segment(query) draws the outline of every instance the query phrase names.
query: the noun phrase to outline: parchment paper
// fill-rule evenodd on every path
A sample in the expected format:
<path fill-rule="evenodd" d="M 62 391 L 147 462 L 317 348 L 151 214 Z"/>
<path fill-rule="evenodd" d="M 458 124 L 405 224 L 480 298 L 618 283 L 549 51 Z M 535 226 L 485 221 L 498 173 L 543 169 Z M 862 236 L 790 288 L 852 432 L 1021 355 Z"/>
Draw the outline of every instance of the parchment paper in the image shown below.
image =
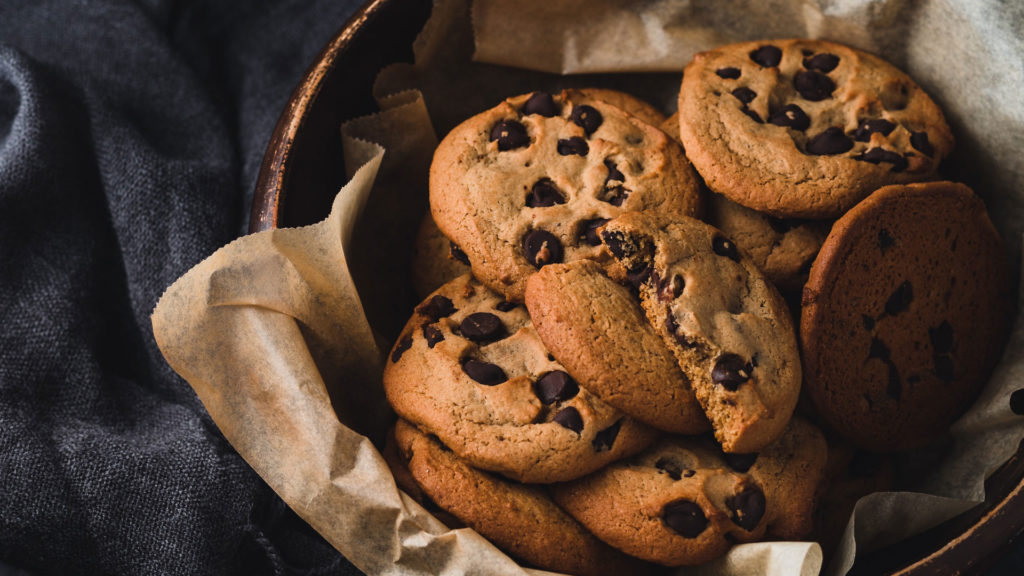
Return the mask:
<path fill-rule="evenodd" d="M 1019 253 L 1024 207 L 1024 100 L 1018 97 L 1024 84 L 1022 9 L 935 1 L 771 1 L 767 2 L 651 1 L 627 6 L 611 0 L 476 2 L 471 20 L 469 0 L 436 0 L 431 19 L 414 46 L 417 64 L 398 64 L 382 71 L 374 88 L 382 113 L 348 122 L 341 132 L 351 181 L 339 192 L 328 220 L 309 227 L 268 231 L 239 239 L 211 256 L 169 287 L 152 316 L 157 341 L 169 364 L 190 383 L 227 439 L 282 498 L 352 562 L 368 574 L 522 574 L 539 572 L 521 568 L 472 530 L 448 530 L 399 490 L 370 439 L 379 440 L 390 418 L 380 385 L 383 354 L 412 310 L 408 295 L 408 260 L 413 232 L 426 204 L 426 173 L 437 137 L 462 120 L 513 94 L 575 86 L 623 88 L 671 112 L 682 67 L 696 51 L 730 41 L 787 36 L 824 37 L 872 50 L 904 68 L 944 107 L 958 140 L 950 171 L 981 194 L 1008 244 Z M 875 494 L 861 500 L 826 574 L 843 574 L 857 551 L 883 546 L 949 518 L 984 498 L 983 479 L 1013 452 L 1024 435 L 1024 419 L 1009 411 L 1008 395 L 1024 383 L 1024 334 L 1018 319 L 1006 356 L 979 401 L 954 427 L 955 444 L 914 493 Z M 813 542 L 740 544 L 723 558 L 684 574 L 817 574 L 823 567 L 821 548 Z"/>

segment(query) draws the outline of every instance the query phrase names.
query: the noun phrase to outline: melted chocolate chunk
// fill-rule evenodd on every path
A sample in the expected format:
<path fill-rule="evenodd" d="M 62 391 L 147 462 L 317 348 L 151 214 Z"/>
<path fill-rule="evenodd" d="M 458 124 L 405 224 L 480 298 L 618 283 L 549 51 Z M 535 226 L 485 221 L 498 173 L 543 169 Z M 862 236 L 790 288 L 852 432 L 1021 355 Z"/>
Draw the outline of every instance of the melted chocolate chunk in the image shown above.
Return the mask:
<path fill-rule="evenodd" d="M 625 182 L 625 176 L 618 170 L 614 161 L 607 157 L 603 162 L 608 170 L 605 182 L 606 184 L 611 181 Z"/>
<path fill-rule="evenodd" d="M 505 151 L 526 146 L 531 142 L 525 128 L 522 124 L 513 120 L 501 120 L 492 127 L 490 134 L 490 141 L 498 141 L 498 147 L 499 151 Z"/>
<path fill-rule="evenodd" d="M 561 155 L 565 156 L 572 155 L 586 156 L 589 151 L 589 147 L 586 141 L 580 137 L 570 137 L 572 138 L 558 140 L 557 147 L 557 152 Z"/>
<path fill-rule="evenodd" d="M 736 262 L 740 262 L 740 256 L 735 244 L 730 240 L 722 236 L 716 235 L 712 241 L 712 247 L 714 252 L 718 255 L 727 257 Z"/>
<path fill-rule="evenodd" d="M 689 500 L 679 499 L 666 504 L 662 511 L 662 519 L 665 525 L 678 534 L 686 538 L 697 538 L 707 527 L 708 521 L 703 511 L 699 505 Z"/>
<path fill-rule="evenodd" d="M 888 376 L 889 378 L 886 390 L 886 394 L 890 397 L 898 401 L 900 400 L 902 393 L 902 382 L 898 370 L 895 365 L 890 363 L 889 366 L 889 372 Z"/>
<path fill-rule="evenodd" d="M 805 99 L 811 101 L 820 101 L 830 97 L 836 87 L 833 81 L 826 75 L 816 71 L 808 71 L 804 70 L 797 73 L 794 77 L 794 86 L 798 93 Z"/>
<path fill-rule="evenodd" d="M 670 278 L 661 279 L 658 283 L 658 295 L 660 300 L 664 302 L 670 301 L 679 297 L 683 292 L 685 288 L 685 279 L 679 274 L 675 274 Z"/>
<path fill-rule="evenodd" d="M 560 204 L 565 204 L 566 200 L 562 194 L 551 180 L 545 178 L 536 182 L 527 196 L 526 201 L 526 206 L 531 208 L 540 207 L 548 207 Z"/>
<path fill-rule="evenodd" d="M 733 67 L 725 67 L 717 70 L 716 73 L 720 78 L 727 79 L 736 79 L 740 77 L 741 73 L 740 69 Z"/>
<path fill-rule="evenodd" d="M 810 119 L 804 111 L 798 106 L 794 104 L 788 104 L 768 119 L 771 124 L 788 127 L 800 131 L 806 130 L 810 124 Z"/>
<path fill-rule="evenodd" d="M 583 230 L 582 237 L 589 246 L 598 246 L 601 244 L 601 240 L 598 234 L 598 229 L 610 220 L 608 219 L 599 218 L 588 220 L 583 222 Z"/>
<path fill-rule="evenodd" d="M 782 53 L 781 49 L 771 45 L 765 45 L 754 50 L 749 55 L 752 60 L 763 67 L 777 67 L 781 60 Z"/>
<path fill-rule="evenodd" d="M 886 250 L 894 245 L 895 241 L 889 232 L 889 231 L 883 228 L 880 228 L 878 234 L 878 242 L 880 251 L 884 254 Z"/>
<path fill-rule="evenodd" d="M 545 117 L 552 117 L 558 115 L 559 111 L 558 107 L 550 94 L 543 92 L 534 92 L 526 102 L 522 109 L 522 114 L 527 115 L 536 114 Z"/>
<path fill-rule="evenodd" d="M 900 172 L 906 169 L 908 165 L 907 159 L 898 153 L 893 151 L 886 150 L 882 148 L 876 147 L 868 150 L 855 159 L 876 164 L 884 162 L 892 164 L 891 172 Z"/>
<path fill-rule="evenodd" d="M 450 242 L 450 253 L 451 257 L 460 262 L 468 266 L 471 265 L 468 256 L 454 242 Z"/>
<path fill-rule="evenodd" d="M 411 348 L 412 344 L 412 335 L 410 334 L 402 338 L 396 345 L 391 355 L 391 360 L 394 364 L 398 362 L 405 351 Z"/>
<path fill-rule="evenodd" d="M 621 260 L 632 256 L 638 253 L 638 248 L 634 243 L 630 242 L 622 232 L 605 230 L 600 234 L 601 238 L 616 259 Z"/>
<path fill-rule="evenodd" d="M 578 394 L 579 390 L 578 384 L 564 371 L 552 371 L 544 375 L 536 381 L 533 385 L 534 392 L 544 405 L 548 405 L 573 398 Z"/>
<path fill-rule="evenodd" d="M 612 205 L 617 207 L 621 206 L 628 197 L 629 193 L 623 186 L 615 186 L 610 188 L 606 188 L 599 199 Z"/>
<path fill-rule="evenodd" d="M 576 408 L 569 406 L 556 413 L 553 418 L 553 422 L 557 423 L 566 428 L 578 434 L 582 431 L 584 424 L 581 416 L 579 412 Z"/>
<path fill-rule="evenodd" d="M 502 312 L 508 312 L 516 308 L 517 304 L 503 300 L 495 305 L 495 309 Z"/>
<path fill-rule="evenodd" d="M 481 384 L 491 386 L 503 383 L 509 379 L 503 369 L 494 364 L 474 359 L 468 359 L 462 365 L 463 371 L 473 380 Z"/>
<path fill-rule="evenodd" d="M 840 128 L 836 127 L 831 127 L 810 139 L 807 143 L 806 150 L 808 154 L 817 155 L 831 155 L 843 153 L 851 149 L 854 144 L 852 140 L 846 136 Z"/>
<path fill-rule="evenodd" d="M 1009 400 L 1011 411 L 1018 415 L 1024 415 L 1024 388 L 1013 391 Z"/>
<path fill-rule="evenodd" d="M 764 123 L 758 113 L 750 109 L 744 105 L 741 109 L 742 112 L 757 123 Z"/>
<path fill-rule="evenodd" d="M 595 452 L 602 452 L 611 449 L 618 434 L 623 420 L 618 420 L 612 425 L 598 432 L 592 442 Z"/>
<path fill-rule="evenodd" d="M 684 467 L 676 461 L 670 457 L 663 457 L 655 462 L 655 467 L 664 472 L 671 478 L 677 481 L 682 478 Z"/>
<path fill-rule="evenodd" d="M 603 118 L 599 111 L 592 107 L 587 105 L 579 105 L 573 107 L 570 117 L 571 121 L 584 129 L 585 134 L 589 136 L 599 128 L 603 121 Z"/>
<path fill-rule="evenodd" d="M 644 264 L 636 270 L 627 270 L 626 278 L 629 283 L 635 287 L 638 287 L 644 284 L 651 278 L 652 270 L 652 266 L 649 262 Z"/>
<path fill-rule="evenodd" d="M 730 93 L 745 105 L 750 103 L 755 99 L 757 95 L 754 91 L 749 88 L 745 87 L 742 87 L 734 89 L 734 90 Z"/>
<path fill-rule="evenodd" d="M 463 319 L 460 325 L 460 331 L 463 336 L 477 343 L 489 343 L 503 338 L 507 333 L 506 327 L 498 316 L 485 312 L 478 312 L 469 315 Z"/>
<path fill-rule="evenodd" d="M 951 352 L 953 345 L 953 328 L 945 319 L 938 327 L 929 329 L 929 334 L 934 354 L 943 354 Z"/>
<path fill-rule="evenodd" d="M 440 319 L 451 315 L 456 311 L 453 302 L 447 297 L 440 295 L 435 295 L 427 301 L 419 306 L 415 311 L 429 318 L 430 323 L 436 322 Z"/>
<path fill-rule="evenodd" d="M 444 337 L 441 331 L 435 326 L 431 324 L 427 324 L 422 327 L 423 335 L 428 345 L 428 347 L 432 349 L 436 344 L 444 340 Z"/>
<path fill-rule="evenodd" d="M 712 371 L 711 376 L 713 383 L 723 386 L 727 390 L 733 392 L 737 390 L 740 386 L 751 378 L 753 370 L 753 366 L 739 355 L 729 353 L 719 357 Z"/>
<path fill-rule="evenodd" d="M 937 378 L 946 383 L 952 382 L 954 378 L 954 369 L 952 357 L 948 354 L 933 354 L 934 370 Z"/>
<path fill-rule="evenodd" d="M 877 338 L 873 338 L 870 345 L 868 357 L 870 359 L 879 359 L 887 363 L 890 361 L 891 354 L 886 344 Z"/>
<path fill-rule="evenodd" d="M 766 501 L 765 496 L 761 489 L 754 485 L 748 484 L 737 494 L 726 499 L 726 506 L 733 511 L 731 518 L 733 523 L 748 531 L 752 531 L 757 527 L 764 515 L 766 507 Z"/>
<path fill-rule="evenodd" d="M 522 248 L 527 261 L 537 269 L 547 264 L 558 263 L 562 262 L 564 254 L 562 245 L 558 238 L 549 232 L 541 229 L 535 229 L 524 236 L 522 240 Z"/>
<path fill-rule="evenodd" d="M 855 140 L 861 142 L 869 142 L 871 134 L 876 133 L 880 133 L 887 136 L 895 129 L 895 124 L 883 119 L 863 119 L 858 124 L 854 137 Z"/>
<path fill-rule="evenodd" d="M 756 461 L 758 457 L 758 453 L 746 454 L 735 454 L 722 452 L 722 456 L 727 465 L 734 470 L 741 473 L 746 473 L 753 465 Z"/>
<path fill-rule="evenodd" d="M 930 158 L 933 157 L 934 149 L 929 141 L 927 133 L 923 131 L 918 132 L 912 132 L 910 139 L 910 142 L 913 148 L 924 154 Z"/>
<path fill-rule="evenodd" d="M 838 56 L 828 53 L 820 53 L 803 60 L 803 67 L 809 70 L 816 70 L 825 73 L 827 73 L 835 69 L 840 60 Z"/>
<path fill-rule="evenodd" d="M 890 315 L 894 316 L 907 309 L 913 298 L 913 293 L 912 286 L 909 281 L 904 281 L 892 294 L 885 304 L 885 312 Z"/>

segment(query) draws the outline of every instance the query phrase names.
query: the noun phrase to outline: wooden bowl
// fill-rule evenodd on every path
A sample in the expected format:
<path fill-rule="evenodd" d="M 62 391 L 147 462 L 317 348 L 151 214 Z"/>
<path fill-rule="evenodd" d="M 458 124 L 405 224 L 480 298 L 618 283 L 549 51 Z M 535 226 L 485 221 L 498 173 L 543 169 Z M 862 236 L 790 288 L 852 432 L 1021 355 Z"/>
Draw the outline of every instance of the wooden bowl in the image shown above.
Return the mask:
<path fill-rule="evenodd" d="M 385 65 L 400 61 L 412 62 L 412 43 L 429 16 L 432 0 L 370 0 L 343 26 L 318 57 L 292 95 L 277 124 L 264 157 L 252 204 L 250 232 L 314 223 L 327 216 L 336 192 L 345 182 L 339 127 L 344 120 L 377 111 L 371 90 L 376 73 Z M 987 500 L 955 518 L 898 544 L 858 557 L 850 575 L 890 573 L 915 576 L 980 573 L 1011 549 L 1014 541 L 1024 530 L 1024 444 L 986 483 Z"/>

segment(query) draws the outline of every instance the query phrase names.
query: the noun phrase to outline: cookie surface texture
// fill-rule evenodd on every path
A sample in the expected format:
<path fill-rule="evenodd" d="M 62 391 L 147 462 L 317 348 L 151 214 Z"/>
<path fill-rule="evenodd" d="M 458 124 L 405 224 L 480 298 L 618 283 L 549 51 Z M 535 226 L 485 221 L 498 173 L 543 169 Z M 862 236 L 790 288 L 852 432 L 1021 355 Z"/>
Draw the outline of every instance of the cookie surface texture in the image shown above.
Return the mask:
<path fill-rule="evenodd" d="M 537 92 L 515 97 L 458 125 L 444 138 L 435 153 L 430 172 L 430 206 L 439 229 L 465 252 L 477 278 L 512 301 L 522 302 L 526 277 L 547 264 L 594 258 L 601 253 L 590 232 L 603 221 L 628 211 L 649 211 L 677 215 L 697 214 L 701 204 L 695 176 L 679 145 L 656 128 L 604 102 L 590 99 L 586 105 L 575 102 L 571 92 L 554 96 Z"/>
<path fill-rule="evenodd" d="M 981 201 L 967 186 L 946 182 L 883 187 L 836 222 L 810 272 L 803 296 L 801 339 L 807 389 L 818 412 L 835 430 L 862 449 L 884 451 L 908 449 L 938 439 L 976 397 L 998 359 L 1007 336 L 1011 305 L 1007 258 Z"/>
<path fill-rule="evenodd" d="M 782 297 L 746 255 L 720 231 L 696 219 L 667 219 L 631 212 L 608 222 L 601 231 L 602 240 L 617 264 L 609 269 L 615 279 L 635 285 L 648 320 L 676 356 L 719 440 L 727 452 L 740 453 L 756 452 L 779 437 L 792 414 L 800 392 L 801 370 L 792 318 Z"/>
<path fill-rule="evenodd" d="M 470 271 L 467 257 L 460 248 L 443 235 L 428 212 L 422 220 L 414 243 L 411 267 L 411 278 L 415 295 L 422 300 L 446 283 Z"/>
<path fill-rule="evenodd" d="M 601 542 L 555 504 L 541 487 L 515 483 L 468 466 L 435 439 L 427 436 L 405 421 L 399 420 L 393 430 L 399 450 L 412 477 L 432 501 L 511 555 L 547 570 L 585 575 L 643 574 L 646 568 L 643 562 L 629 557 Z"/>
<path fill-rule="evenodd" d="M 909 76 L 876 56 L 838 44 L 814 40 L 790 39 L 732 44 L 697 54 L 685 70 L 679 97 L 680 138 L 692 163 L 711 189 L 740 204 L 777 217 L 826 219 L 837 217 L 880 186 L 932 179 L 939 162 L 951 151 L 954 140 L 941 110 Z"/>
<path fill-rule="evenodd" d="M 672 353 L 647 320 L 637 300 L 627 288 L 608 278 L 596 262 L 583 260 L 570 263 L 546 266 L 527 280 L 526 304 L 538 334 L 549 350 L 580 384 L 608 403 L 655 428 L 675 433 L 696 434 L 709 429 L 709 425 L 686 377 L 678 366 Z"/>
<path fill-rule="evenodd" d="M 417 307 L 387 359 L 383 380 L 387 398 L 397 414 L 438 438 L 472 466 L 500 473 L 518 481 L 540 483 L 565 480 L 581 476 L 617 459 L 637 452 L 654 440 L 655 431 L 625 415 L 578 386 L 559 363 L 553 360 L 537 335 L 524 306 L 510 303 L 466 274 L 445 285 Z"/>

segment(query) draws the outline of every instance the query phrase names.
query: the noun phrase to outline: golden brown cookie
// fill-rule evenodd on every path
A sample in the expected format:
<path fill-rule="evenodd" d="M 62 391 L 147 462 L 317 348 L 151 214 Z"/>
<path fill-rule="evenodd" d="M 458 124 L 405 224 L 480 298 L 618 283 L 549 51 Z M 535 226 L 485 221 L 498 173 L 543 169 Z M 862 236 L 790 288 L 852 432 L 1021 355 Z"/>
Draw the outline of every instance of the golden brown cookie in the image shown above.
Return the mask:
<path fill-rule="evenodd" d="M 1008 262 L 981 200 L 965 185 L 948 182 L 882 187 L 836 222 L 812 267 L 804 290 L 801 329 L 802 353 L 807 392 L 824 421 L 861 449 L 893 452 L 922 445 L 939 438 L 972 403 L 1001 354 L 1008 331 L 1011 306 Z"/>
<path fill-rule="evenodd" d="M 418 298 L 423 299 L 446 283 L 470 271 L 467 257 L 458 246 L 445 237 L 437 227 L 429 211 L 425 215 L 418 230 L 413 250 L 411 277 L 415 294 Z"/>
<path fill-rule="evenodd" d="M 790 39 L 732 44 L 697 54 L 685 70 L 679 97 L 680 137 L 689 158 L 710 189 L 744 206 L 782 218 L 836 218 L 880 186 L 932 179 L 939 162 L 952 150 L 953 138 L 940 109 L 909 76 L 876 56 L 838 44 L 816 40 Z"/>

